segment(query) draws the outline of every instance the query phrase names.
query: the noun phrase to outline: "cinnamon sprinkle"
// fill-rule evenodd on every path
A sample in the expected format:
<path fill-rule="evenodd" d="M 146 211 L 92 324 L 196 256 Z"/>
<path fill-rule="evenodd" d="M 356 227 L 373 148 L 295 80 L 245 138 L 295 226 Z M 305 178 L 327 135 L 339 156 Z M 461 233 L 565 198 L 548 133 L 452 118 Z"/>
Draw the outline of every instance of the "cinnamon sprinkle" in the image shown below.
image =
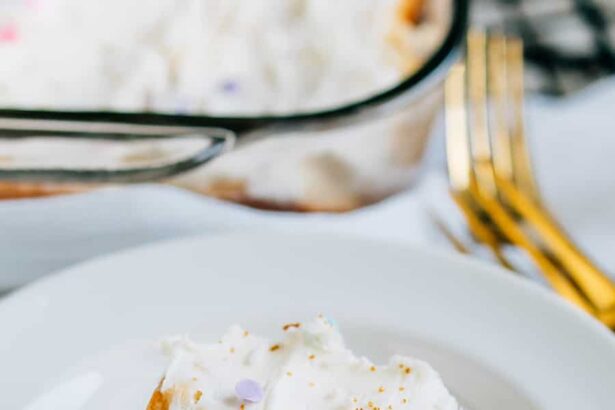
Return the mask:
<path fill-rule="evenodd" d="M 283 326 L 283 330 L 286 331 L 287 331 L 292 328 L 299 328 L 301 327 L 301 323 L 297 323 L 299 322 L 295 323 L 290 323 Z"/>

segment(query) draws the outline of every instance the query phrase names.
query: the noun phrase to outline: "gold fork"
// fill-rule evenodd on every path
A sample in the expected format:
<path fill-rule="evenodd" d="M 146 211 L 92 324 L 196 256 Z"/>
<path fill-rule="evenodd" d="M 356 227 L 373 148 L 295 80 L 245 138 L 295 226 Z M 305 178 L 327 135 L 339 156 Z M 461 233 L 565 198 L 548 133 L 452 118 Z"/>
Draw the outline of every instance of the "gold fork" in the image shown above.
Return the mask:
<path fill-rule="evenodd" d="M 574 244 L 555 221 L 540 198 L 531 167 L 523 129 L 523 81 L 522 46 L 519 40 L 508 39 L 498 35 L 488 37 L 482 32 L 471 32 L 468 38 L 467 64 L 458 64 L 452 71 L 446 83 L 447 131 L 447 154 L 452 197 L 465 215 L 470 229 L 479 241 L 486 244 L 499 259 L 504 239 L 526 251 L 555 291 L 578 306 L 610 325 L 615 325 L 615 285 Z M 489 227 L 489 239 L 476 234 L 476 221 L 480 221 L 483 228 Z"/>

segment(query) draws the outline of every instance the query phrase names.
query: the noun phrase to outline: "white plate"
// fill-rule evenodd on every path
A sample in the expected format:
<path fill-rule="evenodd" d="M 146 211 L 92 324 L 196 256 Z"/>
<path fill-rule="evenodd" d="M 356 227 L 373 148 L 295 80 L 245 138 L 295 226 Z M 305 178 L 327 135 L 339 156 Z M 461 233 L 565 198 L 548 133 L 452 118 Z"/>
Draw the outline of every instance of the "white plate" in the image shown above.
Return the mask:
<path fill-rule="evenodd" d="M 444 256 L 381 242 L 316 235 L 297 236 L 268 233 L 253 233 L 194 238 L 151 246 L 86 263 L 39 282 L 11 296 L 0 305 L 0 400 L 2 409 L 18 409 L 38 400 L 30 409 L 142 409 L 164 366 L 153 341 L 164 335 L 189 332 L 207 340 L 216 340 L 229 324 L 241 322 L 254 331 L 270 334 L 286 321 L 307 319 L 321 312 L 338 319 L 352 349 L 381 361 L 393 353 L 412 354 L 428 360 L 440 371 L 451 390 L 472 410 L 568 409 L 609 410 L 615 401 L 615 339 L 608 331 L 572 307 L 532 285 L 498 269 L 458 257 Z M 63 392 L 76 388 L 81 394 L 71 396 L 74 402 L 63 402 Z"/>

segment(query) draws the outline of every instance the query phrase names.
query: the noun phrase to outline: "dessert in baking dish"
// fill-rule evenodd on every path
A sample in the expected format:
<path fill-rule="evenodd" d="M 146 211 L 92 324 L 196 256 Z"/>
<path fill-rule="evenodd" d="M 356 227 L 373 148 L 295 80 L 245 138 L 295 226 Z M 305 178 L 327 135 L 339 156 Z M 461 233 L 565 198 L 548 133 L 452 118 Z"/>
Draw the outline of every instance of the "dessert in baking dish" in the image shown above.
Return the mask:
<path fill-rule="evenodd" d="M 356 356 L 346 348 L 340 333 L 330 321 L 322 316 L 307 324 L 293 323 L 284 326 L 284 339 L 277 344 L 233 326 L 217 344 L 201 345 L 184 338 L 176 338 L 166 342 L 170 363 L 162 380 L 150 399 L 147 410 L 282 410 L 303 409 L 326 410 L 358 409 L 373 410 L 403 409 L 410 410 L 459 410 L 458 404 L 447 390 L 438 374 L 427 363 L 413 358 L 398 356 L 392 357 L 387 365 L 376 365 L 365 358 Z"/>
<path fill-rule="evenodd" d="M 394 85 L 419 68 L 443 40 L 450 18 L 451 0 L 162 0 L 18 0 L 0 3 L 0 107 L 54 110 L 97 110 L 243 116 L 305 112 L 330 108 L 359 100 Z M 375 201 L 406 186 L 412 180 L 439 98 L 433 92 L 417 105 L 392 117 L 363 125 L 321 132 L 299 132 L 243 147 L 171 183 L 205 194 L 260 207 L 309 211 L 346 211 Z M 0 198 L 29 192 L 45 194 L 73 192 L 73 187 L 20 184 L 0 185 Z M 9 158 L 11 163 L 19 163 L 20 158 Z"/>
<path fill-rule="evenodd" d="M 13 0 L 2 2 L 0 12 L 0 106 L 51 109 L 146 111 L 240 116 L 317 110 L 358 100 L 393 85 L 420 65 L 441 40 L 449 10 L 442 10 L 442 0 L 209 0 Z"/>

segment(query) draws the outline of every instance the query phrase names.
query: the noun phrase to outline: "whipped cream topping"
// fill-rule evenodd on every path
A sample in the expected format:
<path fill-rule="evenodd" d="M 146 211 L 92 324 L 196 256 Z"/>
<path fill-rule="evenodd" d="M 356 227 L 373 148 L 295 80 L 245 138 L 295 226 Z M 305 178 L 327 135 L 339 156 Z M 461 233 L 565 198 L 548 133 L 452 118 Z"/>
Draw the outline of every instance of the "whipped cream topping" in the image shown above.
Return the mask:
<path fill-rule="evenodd" d="M 291 324 L 286 326 L 283 340 L 277 344 L 253 335 L 237 326 L 232 327 L 216 345 L 199 345 L 183 337 L 167 340 L 164 345 L 171 361 L 158 390 L 159 397 L 165 397 L 161 402 L 170 410 L 224 410 L 229 409 L 280 410 L 305 409 L 336 410 L 373 409 L 441 410 L 458 410 L 459 406 L 447 390 L 438 374 L 425 362 L 409 357 L 395 356 L 384 366 L 376 365 L 365 358 L 356 356 L 346 348 L 342 336 L 333 324 L 322 316 L 307 324 Z M 264 395 L 259 401 L 243 401 L 236 393 L 237 384 L 246 380 L 261 385 Z"/>
<path fill-rule="evenodd" d="M 428 1 L 420 24 L 399 25 L 399 2 L 423 3 L 419 0 L 106 0 L 3 0 L 0 8 L 0 106 L 69 109 L 148 110 L 168 112 L 250 115 L 266 113 L 285 113 L 324 108 L 364 97 L 392 85 L 423 61 L 441 40 L 449 16 L 442 0 Z"/>

